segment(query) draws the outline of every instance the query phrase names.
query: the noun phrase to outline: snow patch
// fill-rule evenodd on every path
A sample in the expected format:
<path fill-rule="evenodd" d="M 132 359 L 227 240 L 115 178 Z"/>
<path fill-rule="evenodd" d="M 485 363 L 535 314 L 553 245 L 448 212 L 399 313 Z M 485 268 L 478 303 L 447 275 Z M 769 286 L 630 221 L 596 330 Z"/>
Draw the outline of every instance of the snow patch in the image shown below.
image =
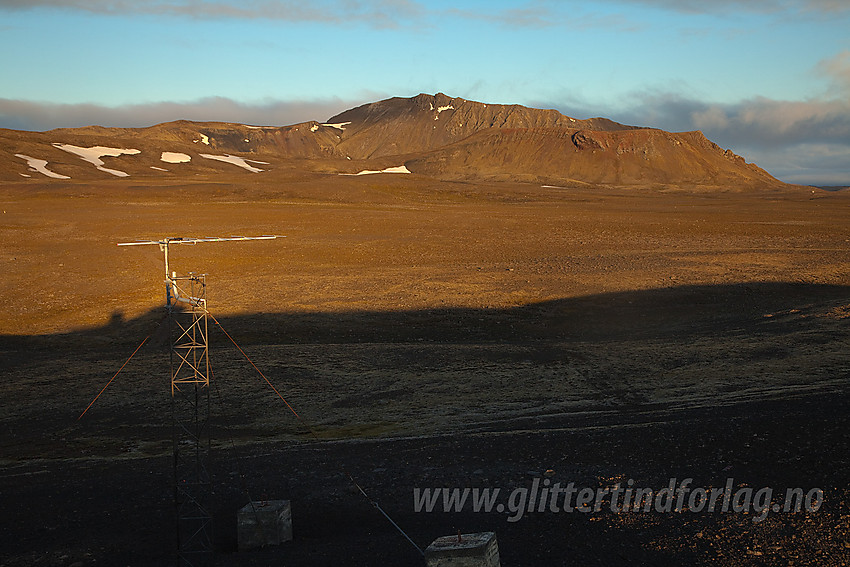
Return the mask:
<path fill-rule="evenodd" d="M 166 172 L 170 170 L 167 170 L 167 169 L 155 166 L 150 166 L 150 168 L 155 170 L 160 171 Z"/>
<path fill-rule="evenodd" d="M 338 123 L 324 123 L 320 125 L 328 127 L 336 128 L 342 131 L 344 131 L 346 126 L 350 124 L 351 124 L 351 120 L 346 122 Z"/>
<path fill-rule="evenodd" d="M 105 156 L 114 157 L 122 155 L 133 155 L 141 153 L 139 149 L 125 149 L 96 146 L 88 148 L 75 146 L 69 144 L 53 143 L 53 146 L 67 152 L 77 155 L 85 161 L 93 164 L 99 170 L 120 177 L 127 177 L 130 175 L 125 172 L 103 167 L 104 163 L 100 158 Z"/>
<path fill-rule="evenodd" d="M 205 135 L 201 133 L 199 133 L 200 139 L 201 137 L 201 142 L 206 145 L 210 145 L 208 136 Z"/>
<path fill-rule="evenodd" d="M 434 120 L 438 120 L 439 116 L 440 113 L 447 110 L 454 110 L 454 108 L 451 104 L 446 106 L 441 106 L 437 107 L 436 112 L 438 113 L 434 116 Z"/>
<path fill-rule="evenodd" d="M 161 157 L 161 161 L 174 164 L 181 163 L 186 163 L 192 160 L 190 156 L 184 153 L 176 152 L 162 152 Z"/>
<path fill-rule="evenodd" d="M 51 171 L 46 168 L 48 161 L 35 158 L 22 154 L 15 154 L 15 156 L 26 161 L 31 170 L 52 178 L 59 179 L 70 179 L 70 177 Z M 21 174 L 23 175 L 28 177 L 26 174 Z"/>
<path fill-rule="evenodd" d="M 364 175 L 385 173 L 406 174 L 412 173 L 407 169 L 405 165 L 399 165 L 401 166 L 389 167 L 379 171 L 377 170 L 363 170 L 355 174 L 343 173 L 339 175 L 348 175 L 355 176 Z"/>
<path fill-rule="evenodd" d="M 230 163 L 239 167 L 241 167 L 251 172 L 256 173 L 264 171 L 265 170 L 251 166 L 248 162 L 267 165 L 269 162 L 265 162 L 253 160 L 247 160 L 238 156 L 234 156 L 229 154 L 222 155 L 204 154 L 199 154 L 200 156 L 208 159 Z"/>
<path fill-rule="evenodd" d="M 314 124 L 316 125 L 311 126 L 310 131 L 313 132 L 317 131 L 319 129 L 319 125 L 318 124 Z"/>
<path fill-rule="evenodd" d="M 26 178 L 30 178 L 32 177 L 28 174 L 23 173 L 19 173 L 20 176 L 21 174 L 21 176 Z"/>
<path fill-rule="evenodd" d="M 410 174 L 411 172 L 407 169 L 405 165 L 398 166 L 386 168 L 381 173 L 397 173 Z"/>

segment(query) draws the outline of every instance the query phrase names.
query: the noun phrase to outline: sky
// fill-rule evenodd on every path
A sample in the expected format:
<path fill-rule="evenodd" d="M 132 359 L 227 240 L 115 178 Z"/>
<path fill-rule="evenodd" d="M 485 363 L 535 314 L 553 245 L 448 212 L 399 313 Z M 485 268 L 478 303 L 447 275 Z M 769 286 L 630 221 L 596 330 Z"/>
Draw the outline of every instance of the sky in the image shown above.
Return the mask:
<path fill-rule="evenodd" d="M 257 125 L 287 125 L 310 120 L 322 121 L 348 108 L 386 98 L 438 92 L 483 102 L 553 108 L 575 118 L 606 117 L 627 124 L 677 131 L 701 130 L 711 139 L 787 182 L 850 186 L 850 0 L 638 0 L 554 1 L 276 0 L 0 0 L 0 127 L 35 131 L 87 125 L 138 127 L 179 119 L 240 122 Z"/>

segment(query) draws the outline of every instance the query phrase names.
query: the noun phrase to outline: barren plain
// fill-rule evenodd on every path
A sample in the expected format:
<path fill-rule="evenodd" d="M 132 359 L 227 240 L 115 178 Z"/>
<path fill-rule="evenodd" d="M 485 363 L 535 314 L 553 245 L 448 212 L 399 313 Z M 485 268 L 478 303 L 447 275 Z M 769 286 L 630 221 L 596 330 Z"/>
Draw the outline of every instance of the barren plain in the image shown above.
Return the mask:
<path fill-rule="evenodd" d="M 349 471 L 421 548 L 440 535 L 488 530 L 497 532 L 503 565 L 846 565 L 850 560 L 850 445 L 847 434 L 850 387 L 850 193 L 806 189 L 696 192 L 617 187 L 546 187 L 539 184 L 436 181 L 420 175 L 342 176 L 283 169 L 263 173 L 201 174 L 180 180 L 24 181 L 0 185 L 0 328 L 2 565 L 164 565 L 174 560 L 168 360 L 162 327 L 162 254 L 156 247 L 117 247 L 115 243 L 147 238 L 275 234 L 287 237 L 273 241 L 214 243 L 172 248 L 172 270 L 207 274 L 209 309 L 319 436 L 317 442 L 216 327 L 212 329 L 215 565 L 422 565 L 420 554 L 355 490 L 340 469 Z M 522 487 L 544 476 L 593 488 L 632 478 L 637 486 L 664 488 L 670 478 L 694 478 L 694 486 L 736 486 L 823 489 L 825 502 L 817 513 L 770 513 L 761 523 L 744 513 L 530 513 L 516 523 L 497 513 L 414 512 L 414 487 Z M 249 495 L 293 500 L 294 542 L 254 552 L 236 553 L 235 514 Z M 148 333 L 153 336 L 82 419 L 76 418 Z"/>

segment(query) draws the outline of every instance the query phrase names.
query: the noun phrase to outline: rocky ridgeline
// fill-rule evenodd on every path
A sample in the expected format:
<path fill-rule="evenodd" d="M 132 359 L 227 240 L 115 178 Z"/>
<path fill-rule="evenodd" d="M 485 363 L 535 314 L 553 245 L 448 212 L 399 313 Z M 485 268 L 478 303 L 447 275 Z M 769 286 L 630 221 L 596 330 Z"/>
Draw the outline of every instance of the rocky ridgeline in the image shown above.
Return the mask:
<path fill-rule="evenodd" d="M 656 129 L 628 126 L 604 118 L 576 119 L 554 111 L 515 106 L 486 104 L 440 94 L 421 94 L 411 98 L 393 98 L 356 107 L 322 122 L 313 121 L 287 126 L 252 126 L 230 123 L 177 121 L 140 129 L 91 127 L 35 132 L 0 130 L 0 179 L 7 181 L 109 178 L 109 168 L 92 167 L 61 148 L 70 144 L 83 148 L 103 147 L 101 159 L 130 176 L 168 176 L 210 174 L 239 165 L 247 174 L 266 173 L 282 166 L 326 173 L 354 173 L 364 169 L 379 171 L 404 165 L 410 172 L 441 179 L 526 181 L 565 185 L 601 184 L 624 186 L 695 186 L 733 189 L 750 188 L 780 188 L 786 185 L 729 150 L 723 150 L 699 132 L 671 133 Z M 163 152 L 189 156 L 179 163 L 163 163 Z"/>

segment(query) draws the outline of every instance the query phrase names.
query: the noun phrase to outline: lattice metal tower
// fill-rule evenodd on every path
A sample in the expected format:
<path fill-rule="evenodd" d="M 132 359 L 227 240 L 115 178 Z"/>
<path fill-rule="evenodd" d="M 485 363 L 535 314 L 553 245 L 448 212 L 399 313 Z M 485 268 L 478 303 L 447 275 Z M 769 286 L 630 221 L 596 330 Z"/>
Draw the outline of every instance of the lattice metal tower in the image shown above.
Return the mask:
<path fill-rule="evenodd" d="M 176 276 L 172 273 L 168 308 L 171 342 L 170 355 L 173 432 L 173 449 L 178 552 L 180 564 L 195 565 L 205 561 L 204 556 L 212 551 L 211 481 L 208 470 L 210 445 L 209 424 L 210 388 L 210 373 L 208 351 L 208 325 L 205 275 Z"/>
<path fill-rule="evenodd" d="M 258 236 L 260 237 L 169 238 L 117 244 L 121 246 L 158 245 L 164 254 L 166 303 L 170 333 L 170 363 L 173 431 L 174 493 L 177 527 L 178 565 L 191 566 L 207 563 L 213 550 L 212 544 L 211 485 L 209 471 L 210 436 L 209 432 L 210 398 L 210 369 L 208 345 L 208 317 L 205 274 L 181 276 L 169 270 L 169 245 L 241 240 L 270 240 L 279 236 Z"/>

